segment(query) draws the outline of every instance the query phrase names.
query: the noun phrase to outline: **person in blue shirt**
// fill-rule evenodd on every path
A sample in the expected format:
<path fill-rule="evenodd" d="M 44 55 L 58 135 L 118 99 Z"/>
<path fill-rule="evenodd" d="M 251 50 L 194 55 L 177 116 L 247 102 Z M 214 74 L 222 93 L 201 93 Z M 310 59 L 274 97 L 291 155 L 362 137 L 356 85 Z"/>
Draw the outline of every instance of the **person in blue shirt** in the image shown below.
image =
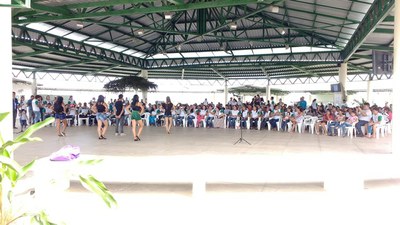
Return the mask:
<path fill-rule="evenodd" d="M 16 127 L 16 123 L 17 111 L 19 105 L 18 100 L 16 97 L 16 93 L 14 92 L 12 92 L 12 96 L 13 112 L 13 128 L 15 129 L 19 129 Z"/>
<path fill-rule="evenodd" d="M 298 105 L 298 106 L 304 110 L 307 109 L 307 103 L 304 99 L 304 97 L 301 97 L 299 102 Z"/>

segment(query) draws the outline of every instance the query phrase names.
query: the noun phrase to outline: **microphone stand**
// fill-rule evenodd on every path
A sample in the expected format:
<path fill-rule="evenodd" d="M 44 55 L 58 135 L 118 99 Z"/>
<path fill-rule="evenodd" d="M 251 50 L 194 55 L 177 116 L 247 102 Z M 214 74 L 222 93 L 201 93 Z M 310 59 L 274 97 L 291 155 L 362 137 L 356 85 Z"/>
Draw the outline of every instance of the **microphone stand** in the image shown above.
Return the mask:
<path fill-rule="evenodd" d="M 242 125 L 242 115 L 241 113 L 240 120 L 240 138 L 233 144 L 236 145 L 238 143 L 240 143 L 244 141 L 245 142 L 249 145 L 251 145 L 247 140 L 243 138 Z"/>

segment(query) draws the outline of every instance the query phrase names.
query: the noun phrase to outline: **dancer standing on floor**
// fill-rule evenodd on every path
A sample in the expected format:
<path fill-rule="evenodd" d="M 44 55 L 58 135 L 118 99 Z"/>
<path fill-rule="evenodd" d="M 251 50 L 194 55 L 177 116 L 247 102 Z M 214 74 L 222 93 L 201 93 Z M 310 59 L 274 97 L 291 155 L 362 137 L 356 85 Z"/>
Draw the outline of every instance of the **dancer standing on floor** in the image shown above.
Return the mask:
<path fill-rule="evenodd" d="M 65 105 L 63 101 L 63 97 L 60 96 L 59 95 L 54 103 L 53 108 L 52 108 L 55 113 L 56 125 L 56 129 L 58 136 L 63 137 L 61 136 L 66 136 L 66 135 L 65 131 L 67 126 L 66 113 L 66 109 Z M 60 127 L 62 122 L 63 125 L 62 130 Z"/>
<path fill-rule="evenodd" d="M 134 141 L 138 141 L 140 140 L 139 136 L 140 136 L 143 129 L 143 124 L 142 119 L 140 113 L 141 115 L 144 111 L 144 107 L 143 104 L 139 101 L 139 97 L 138 95 L 134 95 L 133 100 L 131 104 L 127 106 L 127 110 L 131 115 L 132 125 L 132 129 L 134 140 Z M 139 124 L 139 128 L 137 133 L 136 131 L 136 125 Z"/>
<path fill-rule="evenodd" d="M 120 135 L 121 136 L 125 136 L 123 129 L 125 121 L 125 117 L 124 112 L 125 112 L 124 107 L 124 101 L 123 96 L 121 93 L 118 97 L 118 100 L 115 102 L 114 107 L 115 108 L 114 110 L 116 121 L 116 125 L 115 134 L 116 136 Z"/>
<path fill-rule="evenodd" d="M 167 133 L 170 134 L 170 133 L 172 126 L 172 110 L 175 110 L 174 105 L 172 104 L 169 96 L 167 96 L 166 99 L 166 103 L 163 103 L 162 106 L 163 107 L 165 111 L 164 113 L 165 121 L 165 125 Z"/>
<path fill-rule="evenodd" d="M 97 130 L 98 134 L 98 138 L 99 140 L 106 139 L 105 135 L 108 127 L 108 121 L 107 116 L 108 106 L 106 102 L 105 104 L 105 98 L 103 95 L 99 95 L 97 102 L 92 107 L 92 111 L 96 113 L 97 124 L 98 126 Z"/>

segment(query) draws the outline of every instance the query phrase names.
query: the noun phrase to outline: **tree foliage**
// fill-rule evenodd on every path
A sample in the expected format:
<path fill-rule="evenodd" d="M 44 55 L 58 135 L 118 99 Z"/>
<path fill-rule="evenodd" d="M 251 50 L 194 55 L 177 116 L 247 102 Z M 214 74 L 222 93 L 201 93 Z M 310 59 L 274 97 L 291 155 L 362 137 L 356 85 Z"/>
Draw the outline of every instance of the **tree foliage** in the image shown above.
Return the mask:
<path fill-rule="evenodd" d="M 153 90 L 157 89 L 158 86 L 153 82 L 149 81 L 146 79 L 142 77 L 136 76 L 126 76 L 128 77 L 123 77 L 119 79 L 112 81 L 111 81 L 104 85 L 104 87 L 107 91 L 119 93 L 120 92 L 124 92 L 130 89 L 137 90 L 139 89 L 143 91 L 144 90 Z"/>

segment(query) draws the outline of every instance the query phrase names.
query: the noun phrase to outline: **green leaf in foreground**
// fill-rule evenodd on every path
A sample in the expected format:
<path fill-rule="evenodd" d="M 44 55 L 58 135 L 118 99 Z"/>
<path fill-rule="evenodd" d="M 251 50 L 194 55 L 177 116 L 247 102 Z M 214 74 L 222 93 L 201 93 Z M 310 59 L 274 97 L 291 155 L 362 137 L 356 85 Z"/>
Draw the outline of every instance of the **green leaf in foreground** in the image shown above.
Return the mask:
<path fill-rule="evenodd" d="M 110 208 L 114 206 L 118 206 L 116 201 L 109 191 L 102 182 L 98 181 L 97 179 L 90 175 L 89 175 L 85 177 L 81 175 L 79 177 L 82 185 L 87 189 L 95 193 L 100 196 L 107 206 Z"/>

